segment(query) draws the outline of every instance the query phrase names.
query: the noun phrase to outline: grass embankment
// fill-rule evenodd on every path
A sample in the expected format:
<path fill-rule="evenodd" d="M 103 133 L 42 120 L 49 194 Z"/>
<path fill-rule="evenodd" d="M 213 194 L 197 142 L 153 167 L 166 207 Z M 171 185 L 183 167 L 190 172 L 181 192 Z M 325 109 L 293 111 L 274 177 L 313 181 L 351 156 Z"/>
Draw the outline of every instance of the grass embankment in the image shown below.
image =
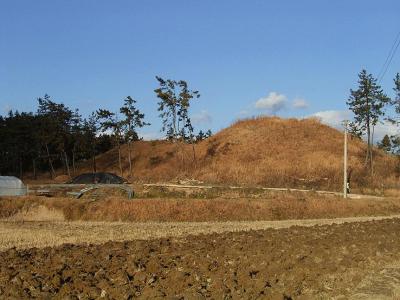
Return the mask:
<path fill-rule="evenodd" d="M 324 218 L 389 215 L 400 213 L 400 200 L 394 199 L 375 200 L 363 199 L 345 200 L 330 196 L 313 195 L 307 196 L 289 193 L 267 199 L 252 199 L 248 198 L 230 199 L 217 198 L 213 199 L 174 199 L 164 198 L 127 200 L 120 197 L 111 197 L 95 201 L 88 199 L 54 198 L 32 197 L 10 198 L 0 198 L 0 219 L 24 219 L 25 216 L 34 220 L 49 220 L 54 215 L 56 219 L 60 219 L 60 212 L 62 212 L 63 219 L 69 221 L 110 221 L 143 222 L 154 221 L 158 222 L 223 221 L 245 221 L 299 219 Z"/>

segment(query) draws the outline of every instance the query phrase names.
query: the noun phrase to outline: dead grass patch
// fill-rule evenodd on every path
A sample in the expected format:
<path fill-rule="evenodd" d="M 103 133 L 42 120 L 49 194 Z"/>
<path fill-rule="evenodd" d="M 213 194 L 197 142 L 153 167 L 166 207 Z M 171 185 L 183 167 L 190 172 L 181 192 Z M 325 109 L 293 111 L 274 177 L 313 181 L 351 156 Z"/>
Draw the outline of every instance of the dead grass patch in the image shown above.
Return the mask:
<path fill-rule="evenodd" d="M 38 210 L 38 207 L 45 207 L 50 215 L 48 218 L 54 217 L 61 211 L 65 219 L 69 221 L 93 221 L 156 222 L 191 222 L 214 221 L 246 221 L 300 219 L 327 218 L 365 216 L 388 215 L 400 213 L 400 200 L 394 199 L 373 200 L 367 199 L 357 199 L 345 200 L 336 197 L 319 195 L 307 196 L 300 193 L 279 195 L 275 195 L 270 198 L 253 199 L 249 198 L 227 199 L 220 198 L 208 199 L 183 198 L 179 199 L 170 198 L 138 199 L 129 200 L 119 197 L 109 197 L 101 200 L 61 198 L 28 197 L 14 198 L 0 198 L 0 206 L 1 218 L 21 217 L 28 212 L 31 219 Z M 46 219 L 46 211 L 41 209 L 42 219 Z"/>

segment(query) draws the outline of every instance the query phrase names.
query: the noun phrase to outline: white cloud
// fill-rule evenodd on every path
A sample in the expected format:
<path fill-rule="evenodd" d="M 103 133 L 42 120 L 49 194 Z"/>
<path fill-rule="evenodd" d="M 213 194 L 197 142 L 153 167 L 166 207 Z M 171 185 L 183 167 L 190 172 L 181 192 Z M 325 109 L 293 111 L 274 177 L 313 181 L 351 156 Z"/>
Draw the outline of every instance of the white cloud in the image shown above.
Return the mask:
<path fill-rule="evenodd" d="M 159 132 L 147 132 L 145 133 L 138 133 L 139 137 L 143 138 L 143 140 L 148 141 L 154 140 L 158 140 L 163 138 L 163 135 Z"/>
<path fill-rule="evenodd" d="M 386 134 L 390 136 L 399 134 L 399 129 L 396 125 L 391 123 L 387 121 L 386 121 L 382 123 L 384 124 L 377 124 L 374 129 L 374 143 L 379 142 L 381 141 Z"/>
<path fill-rule="evenodd" d="M 275 113 L 284 108 L 287 100 L 287 98 L 285 95 L 277 93 L 278 92 L 272 92 L 268 94 L 268 96 L 258 99 L 255 104 L 255 108 L 262 110 L 266 110 Z"/>
<path fill-rule="evenodd" d="M 241 117 L 245 117 L 249 115 L 250 113 L 250 111 L 246 109 L 239 111 L 238 116 Z"/>
<path fill-rule="evenodd" d="M 298 109 L 305 109 L 309 107 L 309 106 L 306 100 L 301 98 L 296 98 L 294 99 L 292 104 L 293 108 Z"/>
<path fill-rule="evenodd" d="M 343 127 L 342 123 L 344 120 L 348 120 L 352 117 L 350 111 L 341 111 L 329 110 L 327 111 L 320 111 L 310 116 L 313 117 L 317 117 L 323 123 L 331 126 L 337 128 L 341 128 Z"/>
<path fill-rule="evenodd" d="M 12 109 L 11 105 L 7 104 L 5 104 L 2 109 L 3 109 L 3 112 L 4 114 L 8 114 L 11 109 L 12 111 Z"/>
<path fill-rule="evenodd" d="M 210 114 L 205 110 L 200 111 L 202 112 L 193 115 L 191 119 L 192 119 L 194 125 L 195 124 L 197 125 L 202 124 L 208 124 L 212 123 L 212 118 Z"/>
<path fill-rule="evenodd" d="M 347 120 L 352 120 L 352 113 L 349 111 L 342 111 L 328 110 L 330 111 L 325 111 L 317 112 L 309 117 L 316 117 L 320 119 L 322 123 L 323 123 L 341 130 L 343 129 L 342 121 Z M 385 120 L 384 122 L 377 124 L 374 129 L 374 143 L 381 141 L 383 137 L 387 134 L 390 136 L 399 134 L 399 128 L 395 125 Z"/>

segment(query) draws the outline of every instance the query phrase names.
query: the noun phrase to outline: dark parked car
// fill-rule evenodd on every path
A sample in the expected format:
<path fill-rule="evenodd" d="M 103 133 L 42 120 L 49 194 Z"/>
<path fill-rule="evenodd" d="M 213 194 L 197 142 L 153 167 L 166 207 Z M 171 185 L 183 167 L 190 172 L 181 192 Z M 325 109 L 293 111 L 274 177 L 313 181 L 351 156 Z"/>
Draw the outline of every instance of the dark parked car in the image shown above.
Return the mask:
<path fill-rule="evenodd" d="M 111 173 L 98 172 L 96 173 L 85 173 L 78 176 L 74 178 L 70 181 L 67 183 L 72 184 L 120 184 L 127 183 L 127 180 L 121 177 Z"/>

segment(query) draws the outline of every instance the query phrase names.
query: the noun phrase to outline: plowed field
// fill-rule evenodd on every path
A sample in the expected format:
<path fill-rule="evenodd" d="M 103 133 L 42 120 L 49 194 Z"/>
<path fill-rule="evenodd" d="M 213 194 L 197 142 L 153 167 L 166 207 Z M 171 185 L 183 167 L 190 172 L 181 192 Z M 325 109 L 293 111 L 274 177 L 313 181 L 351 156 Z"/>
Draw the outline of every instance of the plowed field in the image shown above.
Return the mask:
<path fill-rule="evenodd" d="M 254 231 L 216 233 L 142 241 L 110 242 L 96 245 L 70 244 L 39 249 L 35 248 L 20 250 L 13 248 L 0 253 L 0 298 L 51 298 L 92 299 L 100 297 L 114 299 L 148 298 L 199 299 L 210 297 L 217 299 L 243 298 L 248 299 L 283 299 L 370 298 L 391 299 L 399 295 L 400 265 L 400 218 L 359 223 L 349 223 L 307 227 L 294 226 L 289 228 L 260 230 Z"/>

